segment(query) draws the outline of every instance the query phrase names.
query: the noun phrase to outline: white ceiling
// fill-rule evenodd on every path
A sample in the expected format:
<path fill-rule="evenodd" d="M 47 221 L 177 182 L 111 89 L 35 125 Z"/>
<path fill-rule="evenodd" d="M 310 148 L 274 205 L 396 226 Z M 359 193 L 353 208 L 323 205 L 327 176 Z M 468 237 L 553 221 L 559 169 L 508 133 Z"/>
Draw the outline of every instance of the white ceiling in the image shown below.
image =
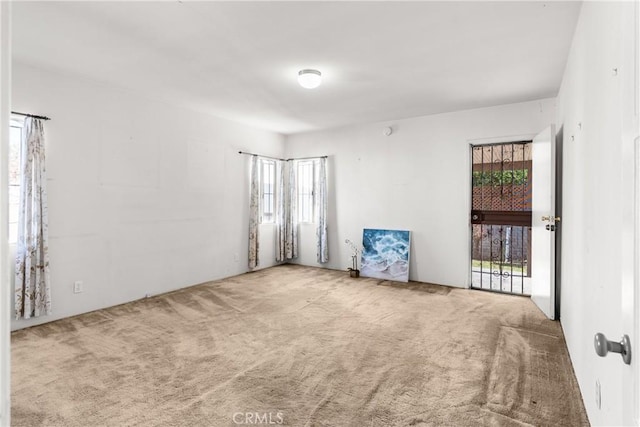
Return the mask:
<path fill-rule="evenodd" d="M 13 53 L 15 61 L 75 74 L 137 91 L 149 97 L 255 126 L 287 134 L 358 123 L 390 120 L 551 97 L 557 94 L 581 3 L 575 2 L 235 2 L 53 2 L 14 2 L 13 13 Z M 314 90 L 303 89 L 296 83 L 297 70 L 315 67 L 323 72 L 323 86 Z"/>

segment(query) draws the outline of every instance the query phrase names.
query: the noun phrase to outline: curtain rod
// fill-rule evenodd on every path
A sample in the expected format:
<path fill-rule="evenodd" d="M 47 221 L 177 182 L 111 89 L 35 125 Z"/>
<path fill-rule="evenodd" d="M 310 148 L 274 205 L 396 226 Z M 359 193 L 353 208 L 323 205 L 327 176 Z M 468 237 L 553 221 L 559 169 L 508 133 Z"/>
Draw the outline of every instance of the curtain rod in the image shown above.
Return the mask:
<path fill-rule="evenodd" d="M 49 117 L 31 114 L 24 113 L 13 111 L 12 110 L 11 114 L 19 115 L 21 116 L 30 117 L 43 120 L 47 120 L 45 121 L 51 120 Z"/>
<path fill-rule="evenodd" d="M 256 154 L 247 152 L 240 151 L 237 153 L 242 154 L 254 156 L 257 156 L 270 159 L 276 160 L 285 161 L 286 159 L 274 157 L 261 155 Z"/>
<path fill-rule="evenodd" d="M 261 155 L 253 153 L 240 151 L 237 153 L 241 154 L 245 154 L 248 155 L 257 156 L 270 159 L 283 161 L 300 160 L 313 159 L 326 158 L 329 156 L 318 156 L 308 157 L 294 158 L 290 158 L 286 159 L 268 156 Z"/>
<path fill-rule="evenodd" d="M 286 159 L 289 160 L 300 160 L 313 159 L 328 158 L 328 156 L 326 155 L 322 156 L 316 156 L 308 157 L 292 158 Z"/>

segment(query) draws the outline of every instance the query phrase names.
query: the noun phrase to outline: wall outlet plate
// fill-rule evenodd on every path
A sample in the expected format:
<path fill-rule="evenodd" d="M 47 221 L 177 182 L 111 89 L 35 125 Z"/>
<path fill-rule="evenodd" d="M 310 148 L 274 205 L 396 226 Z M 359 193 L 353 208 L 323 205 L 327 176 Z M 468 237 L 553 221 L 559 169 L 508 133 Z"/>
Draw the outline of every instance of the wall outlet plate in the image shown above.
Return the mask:
<path fill-rule="evenodd" d="M 79 293 L 83 292 L 83 282 L 81 281 L 76 281 L 75 283 L 74 281 L 73 292 L 75 293 Z"/>

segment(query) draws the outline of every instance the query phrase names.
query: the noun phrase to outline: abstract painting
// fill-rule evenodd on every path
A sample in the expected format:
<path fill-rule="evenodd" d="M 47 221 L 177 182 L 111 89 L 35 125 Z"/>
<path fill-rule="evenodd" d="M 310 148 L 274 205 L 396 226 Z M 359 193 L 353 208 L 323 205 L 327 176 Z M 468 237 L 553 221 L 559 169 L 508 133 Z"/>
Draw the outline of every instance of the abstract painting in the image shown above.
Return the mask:
<path fill-rule="evenodd" d="M 398 230 L 363 229 L 363 245 L 361 271 L 362 276 L 394 281 L 409 282 L 410 231 Z"/>

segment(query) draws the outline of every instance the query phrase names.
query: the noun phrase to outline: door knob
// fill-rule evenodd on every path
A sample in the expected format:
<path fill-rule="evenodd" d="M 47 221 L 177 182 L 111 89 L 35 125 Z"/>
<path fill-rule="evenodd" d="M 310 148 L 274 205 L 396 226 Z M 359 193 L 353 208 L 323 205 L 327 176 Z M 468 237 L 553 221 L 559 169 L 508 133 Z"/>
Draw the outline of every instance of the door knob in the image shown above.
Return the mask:
<path fill-rule="evenodd" d="M 606 337 L 603 333 L 597 333 L 594 338 L 594 345 L 596 353 L 601 357 L 605 357 L 610 352 L 620 353 L 623 359 L 624 363 L 629 364 L 631 363 L 631 348 L 629 336 L 625 334 L 620 342 L 608 341 Z"/>

